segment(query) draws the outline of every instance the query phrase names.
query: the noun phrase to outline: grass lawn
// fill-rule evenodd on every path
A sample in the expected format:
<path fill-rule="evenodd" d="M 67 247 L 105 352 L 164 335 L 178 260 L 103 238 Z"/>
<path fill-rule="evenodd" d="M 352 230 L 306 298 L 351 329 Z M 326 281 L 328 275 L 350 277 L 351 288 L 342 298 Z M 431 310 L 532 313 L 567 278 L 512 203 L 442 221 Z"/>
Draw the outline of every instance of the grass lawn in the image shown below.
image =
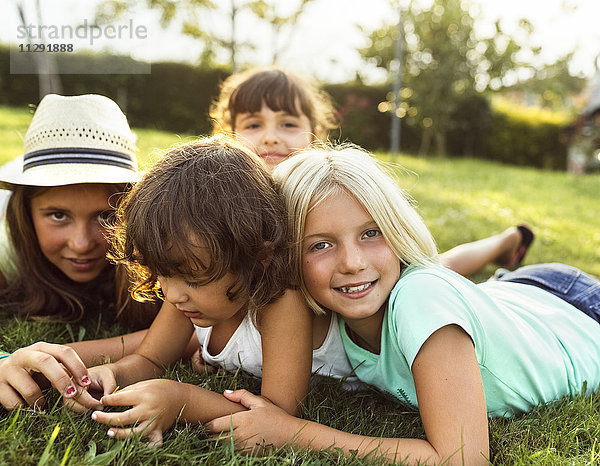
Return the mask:
<path fill-rule="evenodd" d="M 600 277 L 600 216 L 598 210 L 600 175 L 571 179 L 567 174 L 503 166 L 478 160 L 401 157 L 396 160 L 407 170 L 397 169 L 399 179 L 418 202 L 420 211 L 436 237 L 440 250 L 490 235 L 520 222 L 529 223 L 538 236 L 526 259 L 526 263 L 563 261 Z M 49 393 L 50 407 L 42 414 L 26 409 L 0 413 L 0 464 L 198 464 L 364 464 L 359 459 L 342 459 L 335 450 L 317 453 L 279 451 L 266 458 L 248 458 L 236 455 L 228 444 L 220 446 L 206 436 L 202 427 L 179 425 L 166 434 L 163 449 L 148 449 L 137 439 L 122 441 L 110 439 L 105 435 L 107 428 L 92 422 L 89 418 L 62 410 L 57 395 Z M 595 464 L 600 456 L 600 396 L 561 401 L 513 420 L 490 420 L 490 437 L 493 464 Z M 350 432 L 382 436 L 424 436 L 419 416 L 371 391 L 354 394 L 345 393 L 335 382 L 318 381 L 308 398 L 304 416 Z M 114 335 L 121 331 L 117 326 L 95 321 L 72 325 L 25 322 L 0 314 L 0 348 L 10 351 L 37 340 L 63 342 Z M 249 387 L 256 392 L 258 383 L 242 374 L 199 374 L 192 371 L 187 363 L 181 363 L 168 372 L 167 377 L 221 391 L 227 388 Z M 0 136 L 3 142 L 0 162 L 21 154 L 23 137 L 31 117 L 27 111 L 0 108 Z M 155 149 L 165 148 L 187 137 L 149 130 L 139 130 L 140 163 L 143 167 L 160 155 Z M 474 280 L 484 280 L 494 271 L 492 266 L 476 276 Z M 382 159 L 389 160 L 389 156 L 381 154 Z"/>

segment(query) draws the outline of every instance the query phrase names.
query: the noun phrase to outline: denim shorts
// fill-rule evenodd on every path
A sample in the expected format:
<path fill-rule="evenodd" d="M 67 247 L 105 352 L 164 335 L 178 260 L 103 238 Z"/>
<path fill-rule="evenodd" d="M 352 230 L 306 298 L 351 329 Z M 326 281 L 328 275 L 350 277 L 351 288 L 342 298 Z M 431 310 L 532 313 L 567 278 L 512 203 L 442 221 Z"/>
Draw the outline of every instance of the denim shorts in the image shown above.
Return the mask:
<path fill-rule="evenodd" d="M 491 279 L 533 285 L 539 287 L 557 296 L 580 310 L 600 323 L 600 281 L 574 267 L 559 263 L 548 263 L 523 266 L 512 272 L 500 268 Z"/>

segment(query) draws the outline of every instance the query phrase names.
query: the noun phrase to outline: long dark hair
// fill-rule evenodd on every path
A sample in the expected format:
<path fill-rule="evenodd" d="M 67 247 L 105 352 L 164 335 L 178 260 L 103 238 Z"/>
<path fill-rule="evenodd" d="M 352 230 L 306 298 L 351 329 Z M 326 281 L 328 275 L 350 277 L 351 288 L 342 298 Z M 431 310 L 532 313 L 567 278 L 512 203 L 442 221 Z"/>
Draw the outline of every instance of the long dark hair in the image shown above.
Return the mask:
<path fill-rule="evenodd" d="M 156 313 L 155 306 L 142 304 L 131 299 L 128 289 L 129 285 L 126 271 L 120 266 L 108 265 L 96 279 L 86 283 L 78 283 L 71 280 L 44 256 L 40 248 L 34 227 L 31 211 L 31 200 L 47 191 L 49 187 L 27 186 L 15 186 L 7 206 L 6 217 L 9 239 L 14 247 L 17 275 L 0 293 L 0 305 L 17 315 L 37 320 L 48 320 L 68 322 L 77 322 L 85 315 L 92 315 L 100 313 L 118 318 L 121 323 L 130 328 L 143 328 L 149 325 Z M 127 189 L 126 185 L 116 184 L 112 186 L 111 205 L 116 206 Z"/>

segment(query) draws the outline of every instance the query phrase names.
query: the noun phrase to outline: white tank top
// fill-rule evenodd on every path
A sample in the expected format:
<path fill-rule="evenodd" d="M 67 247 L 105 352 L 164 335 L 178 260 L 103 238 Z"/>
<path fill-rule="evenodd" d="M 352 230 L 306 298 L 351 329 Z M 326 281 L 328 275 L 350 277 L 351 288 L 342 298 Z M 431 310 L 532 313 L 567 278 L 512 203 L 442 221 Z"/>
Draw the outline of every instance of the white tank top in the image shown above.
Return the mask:
<path fill-rule="evenodd" d="M 212 327 L 205 328 L 196 326 L 196 334 L 202 349 L 203 360 L 208 364 L 221 367 L 227 371 L 234 372 L 240 368 L 244 371 L 260 378 L 262 374 L 262 356 L 261 335 L 252 323 L 250 318 L 246 316 L 220 353 L 212 355 L 208 352 L 208 348 L 212 331 Z M 354 373 L 344 350 L 339 330 L 337 315 L 332 313 L 328 332 L 322 345 L 313 352 L 312 370 L 314 374 L 337 378 L 346 378 L 345 388 L 358 388 L 357 377 L 349 375 Z"/>

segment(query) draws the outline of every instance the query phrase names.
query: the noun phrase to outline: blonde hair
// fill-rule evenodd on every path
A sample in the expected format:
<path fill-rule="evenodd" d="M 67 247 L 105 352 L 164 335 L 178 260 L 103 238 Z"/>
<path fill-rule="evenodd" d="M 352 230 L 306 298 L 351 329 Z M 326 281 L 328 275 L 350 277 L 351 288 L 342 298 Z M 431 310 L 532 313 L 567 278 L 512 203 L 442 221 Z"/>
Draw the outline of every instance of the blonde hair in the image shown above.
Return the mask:
<path fill-rule="evenodd" d="M 430 265 L 438 262 L 438 255 L 434 239 L 417 212 L 409 195 L 397 185 L 391 175 L 375 157 L 356 147 L 315 149 L 302 152 L 283 162 L 275 169 L 274 176 L 285 199 L 288 215 L 289 229 L 293 237 L 293 261 L 300 275 L 300 288 L 311 308 L 318 314 L 326 312 L 309 294 L 302 273 L 302 243 L 307 215 L 321 202 L 328 197 L 345 191 L 355 197 L 365 208 L 379 227 L 387 243 L 403 265 L 417 264 L 422 265 Z"/>

